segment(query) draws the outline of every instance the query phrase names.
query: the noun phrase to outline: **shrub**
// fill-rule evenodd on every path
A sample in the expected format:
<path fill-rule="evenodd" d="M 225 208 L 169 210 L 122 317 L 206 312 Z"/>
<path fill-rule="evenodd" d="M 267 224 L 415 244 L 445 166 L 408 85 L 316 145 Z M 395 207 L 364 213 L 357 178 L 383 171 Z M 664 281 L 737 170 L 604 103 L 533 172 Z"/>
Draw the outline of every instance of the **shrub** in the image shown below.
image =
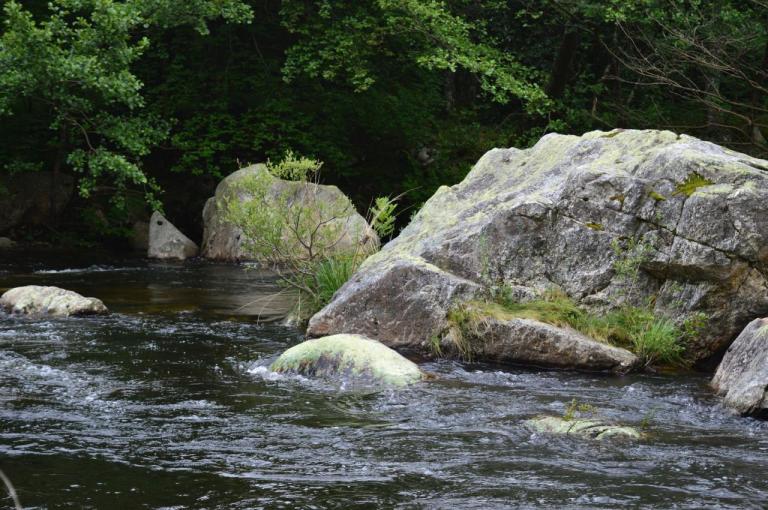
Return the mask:
<path fill-rule="evenodd" d="M 257 260 L 277 273 L 281 284 L 299 292 L 295 313 L 299 320 L 306 319 L 329 302 L 337 290 L 345 283 L 364 260 L 377 249 L 377 242 L 357 243 L 349 250 L 340 250 L 339 246 L 348 234 L 349 218 L 356 213 L 353 204 L 345 197 L 332 202 L 312 198 L 321 190 L 317 185 L 317 172 L 323 164 L 319 161 L 297 156 L 289 150 L 281 161 L 267 164 L 267 171 L 252 175 L 238 183 L 229 197 L 221 204 L 227 220 L 242 230 L 246 247 Z M 381 236 L 390 235 L 394 228 L 396 199 L 377 198 L 369 216 L 371 225 Z M 276 178 L 292 181 L 290 186 L 281 186 L 279 191 L 273 186 Z M 241 195 L 251 196 L 249 200 L 240 200 Z"/>

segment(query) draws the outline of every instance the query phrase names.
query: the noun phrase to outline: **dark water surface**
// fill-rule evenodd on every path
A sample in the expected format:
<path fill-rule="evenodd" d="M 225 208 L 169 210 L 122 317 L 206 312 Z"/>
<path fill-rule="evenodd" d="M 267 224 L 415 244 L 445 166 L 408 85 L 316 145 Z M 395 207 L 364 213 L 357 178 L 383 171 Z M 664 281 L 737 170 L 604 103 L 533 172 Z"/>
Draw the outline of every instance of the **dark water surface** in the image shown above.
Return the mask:
<path fill-rule="evenodd" d="M 274 324 L 256 324 L 254 314 L 269 318 L 287 305 L 286 295 L 263 301 L 276 290 L 268 275 L 240 267 L 200 263 L 158 264 L 136 259 L 16 256 L 0 260 L 0 288 L 29 284 L 57 285 L 102 298 L 114 313 L 103 318 L 31 320 L 0 314 L 0 467 L 15 482 L 22 504 L 31 508 L 506 508 L 768 508 L 768 423 L 729 416 L 708 391 L 706 375 L 609 377 L 443 362 L 423 364 L 440 379 L 404 390 L 368 393 L 346 390 L 342 384 L 271 375 L 263 367 L 281 351 L 301 340 L 300 332 Z M 637 442 L 594 442 L 532 434 L 520 422 L 540 413 L 561 414 L 573 398 L 596 406 L 604 417 L 637 426 L 649 422 L 648 438 Z M 10 499 L 0 499 L 0 508 L 10 508 Z"/>

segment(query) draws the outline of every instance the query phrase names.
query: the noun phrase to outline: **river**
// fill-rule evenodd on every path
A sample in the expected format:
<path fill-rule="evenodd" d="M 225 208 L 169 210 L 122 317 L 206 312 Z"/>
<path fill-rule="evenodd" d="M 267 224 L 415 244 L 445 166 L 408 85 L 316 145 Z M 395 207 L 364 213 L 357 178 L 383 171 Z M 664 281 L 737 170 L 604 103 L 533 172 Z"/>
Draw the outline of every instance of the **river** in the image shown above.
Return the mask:
<path fill-rule="evenodd" d="M 768 503 L 768 422 L 731 416 L 708 390 L 708 374 L 608 376 L 441 361 L 420 363 L 439 377 L 404 390 L 369 392 L 347 389 L 342 382 L 273 375 L 264 367 L 286 348 L 302 340 L 301 332 L 270 321 L 291 301 L 269 274 L 240 266 L 203 263 L 156 263 L 101 254 L 82 255 L 17 253 L 0 260 L 0 289 L 29 284 L 56 285 L 101 298 L 114 313 L 98 318 L 32 320 L 0 314 L 0 468 L 13 480 L 24 508 L 243 508 L 765 508 Z M 601 417 L 645 429 L 646 437 L 638 442 L 596 441 L 536 435 L 522 425 L 524 419 L 541 414 L 562 414 L 573 399 L 594 406 Z M 0 508 L 11 508 L 3 492 Z"/>

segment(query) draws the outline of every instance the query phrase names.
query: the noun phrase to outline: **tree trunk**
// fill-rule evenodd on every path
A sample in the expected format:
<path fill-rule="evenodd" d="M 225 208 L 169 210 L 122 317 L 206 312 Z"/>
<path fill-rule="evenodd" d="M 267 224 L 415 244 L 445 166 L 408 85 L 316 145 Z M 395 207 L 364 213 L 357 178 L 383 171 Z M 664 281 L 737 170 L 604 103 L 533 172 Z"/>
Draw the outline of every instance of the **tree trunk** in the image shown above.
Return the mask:
<path fill-rule="evenodd" d="M 580 40 L 579 33 L 572 29 L 567 28 L 562 38 L 558 53 L 552 67 L 549 83 L 547 89 L 547 94 L 552 98 L 559 98 L 563 96 L 567 85 L 571 69 L 572 63 L 579 45 Z"/>
<path fill-rule="evenodd" d="M 750 115 L 752 143 L 763 149 L 768 148 L 768 144 L 759 126 L 755 124 L 755 118 L 758 114 L 759 103 L 763 98 L 762 92 L 756 88 L 753 88 L 751 102 L 753 109 Z M 759 83 L 768 83 L 768 41 L 767 39 L 764 49 L 762 61 L 755 80 Z"/>
<path fill-rule="evenodd" d="M 444 87 L 445 107 L 447 112 L 451 112 L 454 108 L 456 99 L 456 73 L 448 70 L 444 72 Z"/>
<path fill-rule="evenodd" d="M 49 196 L 49 225 L 55 224 L 58 216 L 56 193 L 59 187 L 61 171 L 66 155 L 66 146 L 67 134 L 65 126 L 60 126 L 58 136 L 59 139 L 55 157 L 52 168 Z"/>

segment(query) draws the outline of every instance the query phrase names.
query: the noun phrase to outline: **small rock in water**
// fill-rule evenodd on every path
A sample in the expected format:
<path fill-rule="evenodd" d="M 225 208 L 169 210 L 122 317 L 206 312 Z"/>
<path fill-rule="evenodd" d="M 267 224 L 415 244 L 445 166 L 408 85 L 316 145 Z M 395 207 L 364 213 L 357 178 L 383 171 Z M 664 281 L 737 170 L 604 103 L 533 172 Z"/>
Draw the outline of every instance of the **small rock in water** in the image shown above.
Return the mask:
<path fill-rule="evenodd" d="M 166 259 L 174 259 L 183 260 L 198 255 L 198 248 L 196 244 L 181 232 L 159 212 L 155 211 L 151 217 L 149 225 L 149 234 L 147 254 L 149 258 Z"/>
<path fill-rule="evenodd" d="M 281 373 L 294 373 L 308 376 L 325 377 L 348 377 L 352 379 L 395 386 L 404 386 L 424 379 L 424 374 L 417 365 L 379 342 L 359 335 L 340 334 L 306 341 L 287 350 L 270 366 L 270 370 Z"/>
<path fill-rule="evenodd" d="M 742 332 L 728 349 L 719 366 L 712 381 L 712 386 L 718 394 L 723 396 L 725 405 L 743 415 L 752 415 L 760 417 L 768 417 L 768 318 L 753 320 Z"/>
<path fill-rule="evenodd" d="M 15 247 L 16 243 L 12 240 L 10 238 L 4 237 L 0 237 L 0 249 L 9 249 Z"/>
<path fill-rule="evenodd" d="M 574 419 L 568 420 L 562 417 L 548 416 L 544 416 L 526 420 L 525 424 L 536 432 L 563 435 L 573 435 L 591 439 L 602 439 L 618 437 L 619 438 L 638 439 L 642 436 L 637 430 L 631 427 L 609 424 L 600 420 L 592 419 Z"/>
<path fill-rule="evenodd" d="M 9 290 L 0 297 L 0 307 L 12 313 L 31 315 L 47 315 L 65 317 L 69 316 L 103 314 L 108 313 L 108 309 L 100 299 L 85 297 L 75 292 L 51 286 L 46 286 L 28 285 L 30 286 L 17 287 Z"/>

